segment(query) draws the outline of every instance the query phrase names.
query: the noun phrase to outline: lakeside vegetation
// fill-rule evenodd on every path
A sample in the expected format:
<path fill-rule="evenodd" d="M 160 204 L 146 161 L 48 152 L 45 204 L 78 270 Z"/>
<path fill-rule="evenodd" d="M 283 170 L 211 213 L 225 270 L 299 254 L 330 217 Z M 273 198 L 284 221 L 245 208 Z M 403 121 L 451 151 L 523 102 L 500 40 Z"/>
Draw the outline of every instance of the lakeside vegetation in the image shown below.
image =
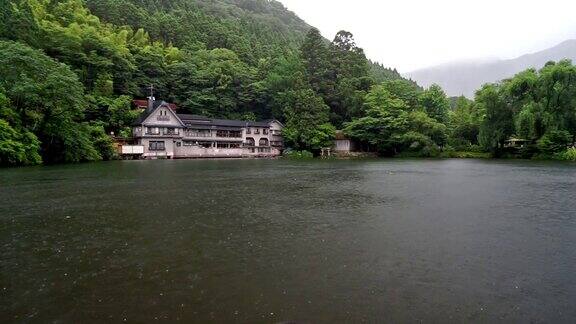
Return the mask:
<path fill-rule="evenodd" d="M 438 85 L 423 90 L 415 82 L 401 78 L 397 71 L 368 60 L 350 32 L 340 31 L 331 43 L 278 2 L 265 0 L 218 0 L 212 1 L 178 0 L 167 2 L 132 0 L 13 0 L 0 2 L 0 165 L 25 165 L 114 159 L 113 141 L 108 134 L 130 136 L 130 126 L 137 113 L 131 109 L 131 99 L 145 97 L 153 83 L 157 98 L 176 103 L 182 113 L 251 120 L 275 118 L 285 123 L 284 133 L 287 145 L 297 151 L 317 151 L 332 144 L 336 129 L 343 129 L 346 135 L 384 156 L 452 157 L 509 156 L 512 152 L 504 146 L 510 137 L 524 138 L 528 144 L 517 153 L 520 157 L 576 160 L 576 149 L 569 149 L 576 140 L 576 68 L 570 61 L 551 62 L 540 70 L 528 70 L 498 84 L 485 85 L 472 101 L 462 97 L 451 101 Z"/>

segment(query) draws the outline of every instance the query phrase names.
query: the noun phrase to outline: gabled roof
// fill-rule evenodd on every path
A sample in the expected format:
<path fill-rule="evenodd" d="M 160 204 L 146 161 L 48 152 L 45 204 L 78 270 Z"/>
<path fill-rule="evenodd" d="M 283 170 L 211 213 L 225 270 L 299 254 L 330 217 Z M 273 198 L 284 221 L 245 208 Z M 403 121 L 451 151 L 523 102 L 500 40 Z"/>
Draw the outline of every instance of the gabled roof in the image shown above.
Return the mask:
<path fill-rule="evenodd" d="M 284 127 L 284 124 L 278 120 L 276 119 L 270 119 L 262 121 L 265 122 L 269 124 L 271 124 L 275 122 L 279 124 L 283 127 Z"/>
<path fill-rule="evenodd" d="M 161 100 L 157 100 L 153 102 L 153 109 L 144 111 L 134 122 L 131 126 L 139 126 L 143 124 L 148 118 L 151 115 L 159 108 L 161 107 L 165 107 L 169 108 L 169 110 L 177 119 L 183 126 L 184 124 L 177 114 L 174 111 L 171 107 L 169 103 L 167 103 Z"/>

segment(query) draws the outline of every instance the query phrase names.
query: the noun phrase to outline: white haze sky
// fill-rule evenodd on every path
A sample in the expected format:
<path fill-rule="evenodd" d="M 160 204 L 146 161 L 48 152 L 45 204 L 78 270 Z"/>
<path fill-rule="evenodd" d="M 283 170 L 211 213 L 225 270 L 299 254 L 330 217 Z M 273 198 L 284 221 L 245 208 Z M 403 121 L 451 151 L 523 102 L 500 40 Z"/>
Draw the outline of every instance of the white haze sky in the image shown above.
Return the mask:
<path fill-rule="evenodd" d="M 338 31 L 344 29 L 353 33 L 358 45 L 363 48 L 370 59 L 378 61 L 389 67 L 396 67 L 402 74 L 421 68 L 456 61 L 483 58 L 511 58 L 545 49 L 571 38 L 576 38 L 576 0 L 437 0 L 278 0 L 312 26 L 319 28 L 323 36 L 331 40 Z"/>

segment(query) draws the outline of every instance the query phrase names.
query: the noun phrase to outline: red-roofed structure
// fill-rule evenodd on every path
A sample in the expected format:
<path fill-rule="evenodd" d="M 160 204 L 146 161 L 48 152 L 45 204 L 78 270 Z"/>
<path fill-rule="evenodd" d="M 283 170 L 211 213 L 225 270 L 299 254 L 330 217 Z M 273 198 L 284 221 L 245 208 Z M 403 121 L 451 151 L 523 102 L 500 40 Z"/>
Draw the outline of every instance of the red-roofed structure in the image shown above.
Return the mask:
<path fill-rule="evenodd" d="M 138 99 L 132 101 L 134 108 L 137 109 L 146 110 L 148 105 L 148 99 L 141 99 L 143 100 Z M 173 111 L 175 112 L 178 110 L 178 106 L 177 105 L 172 103 L 168 103 L 169 108 Z"/>

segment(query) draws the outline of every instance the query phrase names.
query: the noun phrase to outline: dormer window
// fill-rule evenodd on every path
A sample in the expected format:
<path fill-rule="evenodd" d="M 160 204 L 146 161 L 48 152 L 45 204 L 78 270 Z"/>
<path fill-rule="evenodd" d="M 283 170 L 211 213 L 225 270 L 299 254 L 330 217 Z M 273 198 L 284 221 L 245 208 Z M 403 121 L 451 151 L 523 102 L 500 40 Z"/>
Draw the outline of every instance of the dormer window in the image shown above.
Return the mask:
<path fill-rule="evenodd" d="M 157 118 L 158 121 L 170 121 L 170 117 L 168 115 L 166 110 L 160 110 L 159 115 Z"/>

